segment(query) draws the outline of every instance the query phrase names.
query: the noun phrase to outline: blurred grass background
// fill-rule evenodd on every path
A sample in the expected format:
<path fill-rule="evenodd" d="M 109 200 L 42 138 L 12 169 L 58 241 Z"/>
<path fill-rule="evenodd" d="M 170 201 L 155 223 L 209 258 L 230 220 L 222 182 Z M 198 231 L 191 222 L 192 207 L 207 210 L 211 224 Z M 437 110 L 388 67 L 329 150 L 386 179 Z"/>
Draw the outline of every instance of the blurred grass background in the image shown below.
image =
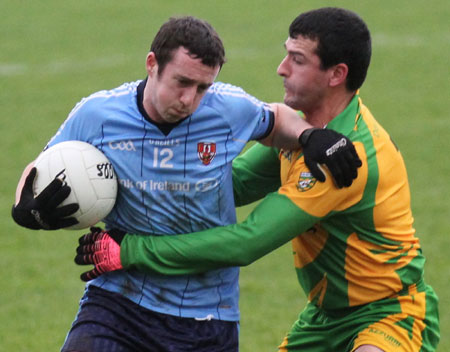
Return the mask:
<path fill-rule="evenodd" d="M 375 116 L 390 133 L 403 153 L 409 172 L 415 226 L 427 259 L 426 278 L 440 296 L 441 336 L 440 352 L 450 351 L 449 285 L 450 269 L 450 219 L 449 190 L 450 160 L 448 156 L 450 129 L 449 112 L 450 98 L 450 3 L 444 0 L 357 1 L 353 0 L 330 1 L 314 0 L 297 1 L 279 0 L 214 1 L 210 0 L 130 1 L 107 0 L 29 1 L 1 0 L 0 5 L 0 83 L 1 152 L 0 215 L 1 232 L 0 261 L 0 351 L 58 351 L 75 315 L 84 286 L 78 277 L 82 269 L 73 264 L 74 251 L 80 232 L 37 232 L 21 229 L 9 218 L 17 181 L 25 165 L 34 158 L 63 121 L 76 102 L 93 92 L 145 77 L 144 61 L 152 39 L 160 25 L 171 16 L 191 14 L 206 19 L 216 28 L 225 43 L 228 61 L 218 79 L 243 86 L 247 91 L 264 100 L 279 101 L 284 96 L 281 81 L 275 70 L 284 55 L 283 45 L 290 22 L 302 11 L 324 6 L 340 6 L 356 11 L 366 20 L 373 37 L 373 57 L 367 80 L 361 91 L 362 97 Z M 248 267 L 243 268 L 241 278 L 241 351 L 274 351 L 302 309 L 305 299 L 297 283 L 289 244 Z M 238 210 L 240 220 L 251 210 L 250 206 Z"/>

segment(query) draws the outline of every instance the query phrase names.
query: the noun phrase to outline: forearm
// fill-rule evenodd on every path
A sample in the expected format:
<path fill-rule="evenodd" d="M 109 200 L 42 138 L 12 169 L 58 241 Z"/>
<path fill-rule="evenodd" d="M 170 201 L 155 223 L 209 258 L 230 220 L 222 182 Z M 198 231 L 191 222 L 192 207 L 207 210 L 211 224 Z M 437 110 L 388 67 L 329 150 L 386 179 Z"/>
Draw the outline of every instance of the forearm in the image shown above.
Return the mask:
<path fill-rule="evenodd" d="M 34 166 L 34 161 L 33 161 L 27 165 L 22 174 L 20 178 L 16 189 L 15 198 L 15 204 L 17 204 L 19 202 L 21 193 L 24 186 L 25 180 L 33 166 Z"/>
<path fill-rule="evenodd" d="M 240 206 L 249 204 L 264 197 L 268 193 L 276 191 L 281 186 L 280 175 L 280 163 L 278 155 L 279 151 L 274 148 L 264 146 L 258 143 L 256 143 L 244 153 L 234 160 L 232 172 L 233 176 L 233 186 L 235 202 L 236 206 Z"/>
<path fill-rule="evenodd" d="M 283 104 L 278 103 L 270 104 L 270 105 L 274 112 L 275 120 L 273 129 L 270 135 L 259 142 L 267 146 L 272 146 L 280 149 L 291 150 L 295 150 L 300 148 L 300 145 L 298 141 L 299 136 L 307 129 L 313 127 L 302 119 L 296 111 Z"/>
<path fill-rule="evenodd" d="M 273 193 L 266 197 L 255 209 L 242 224 L 220 227 L 191 234 L 172 236 L 147 236 L 127 235 L 122 243 L 121 250 L 121 259 L 125 268 L 132 268 L 144 272 L 160 273 L 166 275 L 193 274 L 228 266 L 244 266 L 249 264 L 279 247 L 312 226 L 317 220 L 294 205 L 288 198 L 277 193 Z"/>

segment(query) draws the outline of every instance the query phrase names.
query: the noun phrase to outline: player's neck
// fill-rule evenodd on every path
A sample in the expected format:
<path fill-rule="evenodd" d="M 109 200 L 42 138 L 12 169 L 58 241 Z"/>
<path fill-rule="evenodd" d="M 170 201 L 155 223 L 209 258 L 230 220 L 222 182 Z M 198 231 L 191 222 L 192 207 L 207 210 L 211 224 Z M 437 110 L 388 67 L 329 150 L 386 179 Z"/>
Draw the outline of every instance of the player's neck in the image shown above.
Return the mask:
<path fill-rule="evenodd" d="M 353 92 L 347 92 L 344 94 L 336 94 L 325 98 L 322 103 L 313 108 L 308 111 L 304 111 L 305 117 L 307 122 L 316 127 L 323 128 L 332 120 L 342 112 L 343 112 L 348 105 L 352 99 L 355 93 Z"/>
<path fill-rule="evenodd" d="M 151 92 L 152 88 L 151 85 L 151 81 L 147 78 L 144 83 L 145 85 L 143 90 L 141 100 L 142 98 L 142 107 L 147 115 L 145 116 L 149 121 L 157 124 L 161 124 L 165 123 L 165 122 L 159 114 L 155 107 L 154 106 L 151 97 Z"/>
<path fill-rule="evenodd" d="M 143 107 L 147 115 L 147 118 L 153 122 L 159 124 L 165 123 L 164 122 L 164 121 L 159 115 L 148 97 L 147 100 L 144 95 L 143 103 Z"/>

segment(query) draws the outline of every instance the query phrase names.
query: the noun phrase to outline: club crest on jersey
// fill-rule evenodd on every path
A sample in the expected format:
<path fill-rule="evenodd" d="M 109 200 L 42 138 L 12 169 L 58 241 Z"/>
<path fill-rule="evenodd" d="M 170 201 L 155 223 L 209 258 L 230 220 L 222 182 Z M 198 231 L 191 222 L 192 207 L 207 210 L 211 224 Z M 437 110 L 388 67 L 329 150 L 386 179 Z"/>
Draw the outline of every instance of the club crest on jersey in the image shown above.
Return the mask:
<path fill-rule="evenodd" d="M 201 160 L 204 165 L 209 165 L 214 158 L 216 154 L 216 143 L 212 142 L 199 142 L 197 145 L 197 150 L 199 159 Z"/>
<path fill-rule="evenodd" d="M 297 185 L 297 189 L 301 192 L 304 192 L 309 190 L 316 184 L 317 180 L 310 172 L 301 172 Z"/>
<path fill-rule="evenodd" d="M 288 150 L 281 150 L 281 153 L 283 157 L 287 159 L 287 160 L 291 162 L 292 160 L 292 151 Z"/>

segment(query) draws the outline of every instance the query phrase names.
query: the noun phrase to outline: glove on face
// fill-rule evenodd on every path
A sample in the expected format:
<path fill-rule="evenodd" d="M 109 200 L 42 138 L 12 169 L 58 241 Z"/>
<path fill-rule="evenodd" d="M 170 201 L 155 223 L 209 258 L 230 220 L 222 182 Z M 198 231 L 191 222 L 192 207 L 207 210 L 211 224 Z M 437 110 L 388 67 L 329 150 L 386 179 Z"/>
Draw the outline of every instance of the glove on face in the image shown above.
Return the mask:
<path fill-rule="evenodd" d="M 304 131 L 299 138 L 299 142 L 302 147 L 306 164 L 315 178 L 321 182 L 325 182 L 326 176 L 318 164 L 323 164 L 327 167 L 334 179 L 335 183 L 338 188 L 347 187 L 351 185 L 353 181 L 357 176 L 357 170 L 362 164 L 352 142 L 345 136 L 332 130 L 328 129 L 311 128 Z"/>
<path fill-rule="evenodd" d="M 73 217 L 67 217 L 75 213 L 79 208 L 79 204 L 73 203 L 58 207 L 69 195 L 71 191 L 70 187 L 58 178 L 56 178 L 35 198 L 33 192 L 33 184 L 37 172 L 36 168 L 32 168 L 25 181 L 20 197 L 19 203 L 12 208 L 12 217 L 16 223 L 24 227 L 32 229 L 37 229 L 54 230 L 71 226 L 79 222 Z"/>
<path fill-rule="evenodd" d="M 101 228 L 95 227 L 90 227 L 91 232 L 80 237 L 77 249 L 77 254 L 75 258 L 75 263 L 79 265 L 88 265 L 93 264 L 94 268 L 91 270 L 83 273 L 80 277 L 82 281 L 89 281 L 98 277 L 104 273 L 117 270 L 123 269 L 120 257 L 120 245 L 126 233 L 122 231 L 118 230 L 103 231 Z"/>

